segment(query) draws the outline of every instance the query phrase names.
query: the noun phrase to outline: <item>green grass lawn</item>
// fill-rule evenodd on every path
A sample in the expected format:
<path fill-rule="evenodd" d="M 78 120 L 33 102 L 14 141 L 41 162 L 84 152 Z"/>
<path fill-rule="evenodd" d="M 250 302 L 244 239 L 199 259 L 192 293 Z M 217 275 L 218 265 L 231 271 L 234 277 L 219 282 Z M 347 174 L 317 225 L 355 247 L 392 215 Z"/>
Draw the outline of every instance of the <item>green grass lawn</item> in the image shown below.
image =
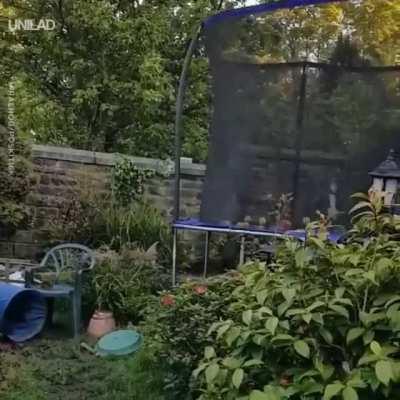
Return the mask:
<path fill-rule="evenodd" d="M 5 400 L 101 400 L 109 399 L 125 400 L 159 400 L 164 399 L 162 392 L 163 381 L 162 370 L 152 363 L 143 350 L 135 355 L 117 359 L 111 359 L 99 358 L 81 349 L 73 340 L 48 339 L 46 340 L 35 340 L 21 347 L 14 350 L 0 352 L 0 399 Z"/>

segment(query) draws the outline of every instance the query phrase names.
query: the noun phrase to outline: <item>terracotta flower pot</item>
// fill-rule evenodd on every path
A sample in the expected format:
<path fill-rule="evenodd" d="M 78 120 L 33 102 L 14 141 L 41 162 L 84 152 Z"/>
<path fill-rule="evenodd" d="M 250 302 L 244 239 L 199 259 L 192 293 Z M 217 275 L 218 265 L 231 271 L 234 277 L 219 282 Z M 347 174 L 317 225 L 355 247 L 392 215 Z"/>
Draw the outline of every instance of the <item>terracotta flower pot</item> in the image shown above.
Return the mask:
<path fill-rule="evenodd" d="M 88 326 L 87 333 L 91 336 L 95 338 L 99 338 L 115 330 L 116 326 L 115 320 L 112 312 L 106 311 L 102 311 L 96 310 L 94 313 L 90 321 Z"/>

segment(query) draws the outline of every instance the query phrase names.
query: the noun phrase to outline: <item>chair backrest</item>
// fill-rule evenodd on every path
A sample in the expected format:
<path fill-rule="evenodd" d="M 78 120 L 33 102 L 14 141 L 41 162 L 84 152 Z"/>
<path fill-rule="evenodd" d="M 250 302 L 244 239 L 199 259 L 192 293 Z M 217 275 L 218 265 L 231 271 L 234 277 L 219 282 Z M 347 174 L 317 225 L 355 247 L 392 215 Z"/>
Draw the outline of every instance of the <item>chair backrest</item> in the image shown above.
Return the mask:
<path fill-rule="evenodd" d="M 70 270 L 74 271 L 76 273 L 80 273 L 86 270 L 89 270 L 93 268 L 95 264 L 95 257 L 93 251 L 85 246 L 78 244 L 66 243 L 54 247 L 48 251 L 41 262 L 41 267 L 56 271 L 56 280 L 58 279 L 61 273 Z"/>

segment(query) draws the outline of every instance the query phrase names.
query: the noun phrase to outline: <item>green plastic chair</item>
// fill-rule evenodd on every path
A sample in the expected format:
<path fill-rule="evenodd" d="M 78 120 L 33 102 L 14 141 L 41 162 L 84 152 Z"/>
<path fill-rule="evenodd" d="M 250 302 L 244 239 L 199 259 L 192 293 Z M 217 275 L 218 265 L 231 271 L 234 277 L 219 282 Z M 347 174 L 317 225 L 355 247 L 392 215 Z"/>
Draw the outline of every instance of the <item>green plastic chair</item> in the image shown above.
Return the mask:
<path fill-rule="evenodd" d="M 85 272 L 93 269 L 95 265 L 95 257 L 93 251 L 85 246 L 78 244 L 72 244 L 68 243 L 57 246 L 48 251 L 38 267 L 30 268 L 25 275 L 25 285 L 30 288 L 34 288 L 40 292 L 48 301 L 48 322 L 51 323 L 54 309 L 54 300 L 57 298 L 69 298 L 72 304 L 73 320 L 73 328 L 74 338 L 78 337 L 80 332 L 81 318 L 82 275 Z M 41 287 L 35 284 L 35 278 L 34 274 L 39 271 L 49 272 L 54 274 L 54 278 L 50 287 Z M 60 283 L 60 277 L 65 273 L 71 273 L 72 284 Z"/>

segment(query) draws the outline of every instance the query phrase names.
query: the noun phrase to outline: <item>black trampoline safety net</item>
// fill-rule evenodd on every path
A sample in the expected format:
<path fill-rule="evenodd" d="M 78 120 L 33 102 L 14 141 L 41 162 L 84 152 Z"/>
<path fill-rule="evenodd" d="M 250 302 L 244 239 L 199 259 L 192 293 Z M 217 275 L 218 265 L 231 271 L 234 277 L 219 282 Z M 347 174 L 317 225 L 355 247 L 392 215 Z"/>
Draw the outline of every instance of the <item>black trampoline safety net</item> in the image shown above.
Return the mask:
<path fill-rule="evenodd" d="M 388 56 L 361 46 L 352 24 L 351 11 L 347 1 L 272 10 L 259 8 L 221 13 L 205 21 L 200 42 L 205 47 L 210 66 L 212 103 L 207 169 L 201 204 L 201 218 L 202 222 L 239 224 L 243 222 L 267 227 L 276 224 L 277 207 L 281 210 L 280 221 L 285 229 L 302 225 L 303 217 L 314 217 L 316 209 L 327 214 L 337 224 L 347 220 L 351 193 L 367 190 L 371 183 L 368 172 L 382 162 L 391 148 L 400 153 L 400 66 L 396 64 L 393 52 Z"/>

